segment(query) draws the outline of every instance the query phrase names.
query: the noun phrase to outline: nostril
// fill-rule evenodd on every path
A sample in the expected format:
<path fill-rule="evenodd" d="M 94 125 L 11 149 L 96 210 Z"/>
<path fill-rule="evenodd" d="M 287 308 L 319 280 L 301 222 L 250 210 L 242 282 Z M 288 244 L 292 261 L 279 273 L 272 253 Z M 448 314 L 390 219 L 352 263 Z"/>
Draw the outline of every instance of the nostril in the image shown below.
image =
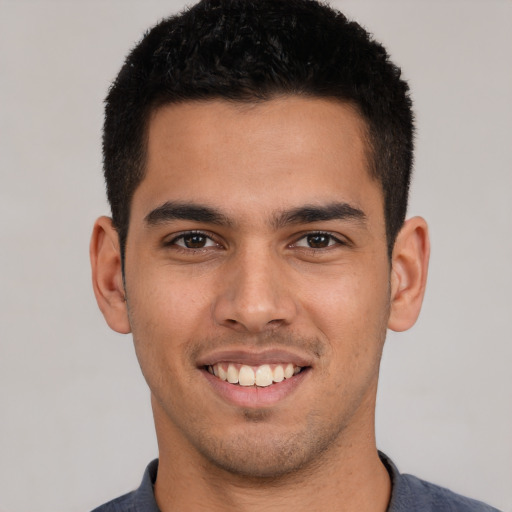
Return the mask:
<path fill-rule="evenodd" d="M 287 322 L 283 319 L 275 319 L 260 323 L 256 321 L 256 322 L 247 319 L 244 321 L 240 321 L 229 318 L 224 319 L 224 325 L 228 327 L 233 328 L 246 329 L 252 331 L 257 331 L 272 330 L 276 329 Z"/>

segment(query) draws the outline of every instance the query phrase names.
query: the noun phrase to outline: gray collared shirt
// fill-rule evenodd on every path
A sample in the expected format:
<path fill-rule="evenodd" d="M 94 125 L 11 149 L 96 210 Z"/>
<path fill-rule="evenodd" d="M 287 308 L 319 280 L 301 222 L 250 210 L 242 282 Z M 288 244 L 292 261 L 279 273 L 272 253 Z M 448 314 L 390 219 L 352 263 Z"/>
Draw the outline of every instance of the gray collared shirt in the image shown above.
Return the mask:
<path fill-rule="evenodd" d="M 379 452 L 380 457 L 390 475 L 392 484 L 392 493 L 387 512 L 499 512 L 497 509 L 478 501 L 456 494 L 449 490 L 427 482 L 407 474 L 400 474 L 396 467 L 387 456 Z M 156 478 L 158 467 L 158 458 L 149 464 L 144 474 L 140 487 L 136 490 L 97 508 L 93 512 L 160 512 L 154 496 L 153 487 Z"/>

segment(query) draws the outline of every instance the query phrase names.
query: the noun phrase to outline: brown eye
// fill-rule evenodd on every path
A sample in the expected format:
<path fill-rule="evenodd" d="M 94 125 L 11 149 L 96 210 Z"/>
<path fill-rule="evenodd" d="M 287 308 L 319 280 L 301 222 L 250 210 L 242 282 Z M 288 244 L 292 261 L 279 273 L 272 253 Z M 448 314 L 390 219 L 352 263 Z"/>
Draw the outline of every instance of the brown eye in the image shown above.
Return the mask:
<path fill-rule="evenodd" d="M 318 250 L 327 249 L 336 246 L 341 245 L 345 245 L 344 241 L 341 240 L 333 235 L 329 233 L 323 232 L 313 232 L 303 236 L 292 245 L 295 247 Z"/>
<path fill-rule="evenodd" d="M 217 245 L 210 237 L 202 233 L 190 232 L 191 233 L 186 233 L 174 239 L 171 243 L 171 245 L 176 245 L 188 249 L 201 249 L 209 247 L 213 247 Z"/>
<path fill-rule="evenodd" d="M 186 248 L 197 249 L 202 248 L 206 245 L 207 239 L 205 236 L 198 234 L 191 234 L 183 237 L 183 242 Z"/>
<path fill-rule="evenodd" d="M 332 241 L 332 237 L 328 235 L 319 233 L 317 234 L 311 234 L 306 237 L 307 245 L 312 248 L 319 249 L 328 247 Z"/>

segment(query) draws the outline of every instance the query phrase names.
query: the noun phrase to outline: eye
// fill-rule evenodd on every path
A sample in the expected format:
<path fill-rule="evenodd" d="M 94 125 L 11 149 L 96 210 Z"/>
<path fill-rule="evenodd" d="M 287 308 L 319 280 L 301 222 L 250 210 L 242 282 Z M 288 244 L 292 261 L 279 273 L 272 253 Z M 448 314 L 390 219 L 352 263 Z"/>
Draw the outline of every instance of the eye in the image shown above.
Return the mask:
<path fill-rule="evenodd" d="M 172 240 L 169 245 L 176 245 L 188 249 L 203 249 L 209 247 L 215 247 L 219 245 L 207 235 L 199 232 L 188 232 L 177 237 Z"/>
<path fill-rule="evenodd" d="M 310 233 L 304 236 L 295 243 L 293 245 L 296 247 L 301 247 L 313 249 L 324 249 L 333 246 L 343 244 L 339 239 L 328 233 L 316 232 L 318 233 Z"/>

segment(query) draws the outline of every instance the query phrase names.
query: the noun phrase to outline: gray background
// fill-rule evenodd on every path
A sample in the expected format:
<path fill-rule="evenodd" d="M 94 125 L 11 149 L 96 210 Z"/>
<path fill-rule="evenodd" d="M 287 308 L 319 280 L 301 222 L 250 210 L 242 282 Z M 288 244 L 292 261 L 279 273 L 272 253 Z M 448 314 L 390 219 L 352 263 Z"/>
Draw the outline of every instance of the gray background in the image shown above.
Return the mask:
<path fill-rule="evenodd" d="M 182 1 L 100 1 L 0 0 L 0 227 L 0 509 L 4 512 L 83 511 L 137 486 L 145 466 L 157 453 L 147 390 L 136 361 L 130 339 L 109 331 L 96 306 L 90 284 L 88 241 L 95 216 L 107 213 L 101 173 L 100 136 L 103 98 L 126 53 L 147 27 L 182 6 Z M 384 357 L 377 420 L 379 446 L 404 470 L 512 512 L 512 338 L 512 3 L 507 0 L 468 1 L 354 0 L 333 2 L 383 41 L 412 84 L 418 122 L 417 155 L 410 213 L 423 215 L 429 221 L 433 246 L 429 285 L 421 318 L 411 331 L 389 337 Z"/>

